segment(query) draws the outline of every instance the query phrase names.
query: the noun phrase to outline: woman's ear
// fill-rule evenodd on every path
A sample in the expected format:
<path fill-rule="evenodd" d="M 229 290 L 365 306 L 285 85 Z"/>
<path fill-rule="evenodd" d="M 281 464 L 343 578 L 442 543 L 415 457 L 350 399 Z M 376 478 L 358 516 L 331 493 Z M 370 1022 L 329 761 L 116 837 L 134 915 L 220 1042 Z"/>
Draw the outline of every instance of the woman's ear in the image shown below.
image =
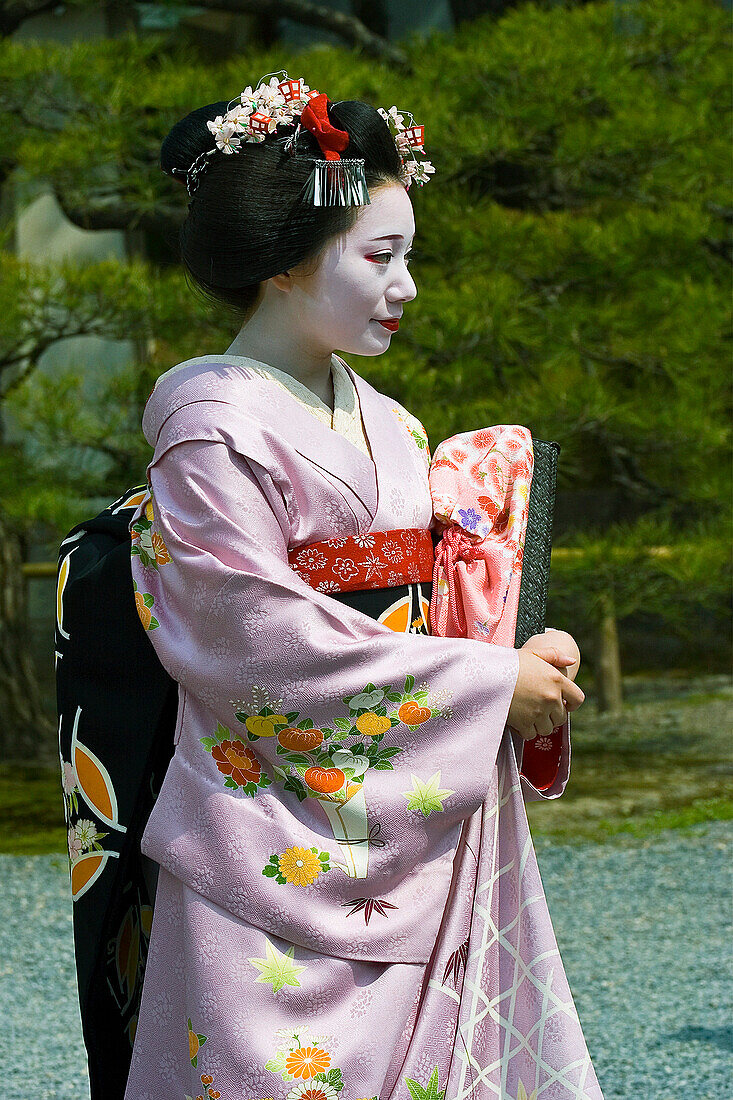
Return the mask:
<path fill-rule="evenodd" d="M 293 279 L 289 271 L 284 272 L 272 277 L 268 280 L 279 290 L 285 293 L 291 293 L 293 286 Z"/>

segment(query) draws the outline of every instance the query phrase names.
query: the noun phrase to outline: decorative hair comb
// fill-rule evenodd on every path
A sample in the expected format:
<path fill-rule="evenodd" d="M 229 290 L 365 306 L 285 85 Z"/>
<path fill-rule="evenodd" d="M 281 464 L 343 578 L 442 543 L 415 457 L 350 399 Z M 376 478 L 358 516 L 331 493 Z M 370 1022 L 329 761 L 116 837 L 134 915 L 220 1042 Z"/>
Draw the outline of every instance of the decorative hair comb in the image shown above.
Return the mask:
<path fill-rule="evenodd" d="M 297 130 L 286 140 L 285 149 L 295 156 L 298 135 L 303 127 L 314 135 L 325 158 L 314 160 L 313 170 L 303 190 L 303 200 L 317 206 L 342 205 L 365 205 L 370 203 L 362 158 L 340 158 L 349 143 L 349 133 L 333 126 L 328 118 L 327 107 L 329 101 L 327 95 L 309 87 L 302 78 L 291 79 L 285 70 L 264 76 L 254 88 L 248 85 L 237 98 L 228 103 L 226 113 L 208 121 L 207 127 L 215 137 L 216 146 L 197 157 L 188 170 L 173 168 L 171 173 L 184 175 L 189 197 L 195 194 L 200 176 L 217 150 L 229 155 L 239 153 L 242 142 L 262 142 L 280 126 L 290 126 L 298 118 Z M 393 135 L 400 160 L 400 178 L 407 190 L 413 181 L 422 186 L 436 169 L 427 159 L 418 160 L 416 153 L 424 157 L 424 126 L 416 124 L 412 114 L 392 106 L 388 111 L 377 109 Z M 409 125 L 405 125 L 404 115 L 409 117 Z"/>

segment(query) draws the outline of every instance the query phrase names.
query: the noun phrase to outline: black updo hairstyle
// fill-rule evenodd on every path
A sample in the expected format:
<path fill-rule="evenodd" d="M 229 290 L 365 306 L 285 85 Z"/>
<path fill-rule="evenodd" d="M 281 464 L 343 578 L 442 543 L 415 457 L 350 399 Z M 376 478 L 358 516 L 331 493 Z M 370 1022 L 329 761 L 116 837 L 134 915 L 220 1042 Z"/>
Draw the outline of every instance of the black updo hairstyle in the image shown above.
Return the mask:
<path fill-rule="evenodd" d="M 208 301 L 224 306 L 242 322 L 253 312 L 261 282 L 311 259 L 315 261 L 329 240 L 354 226 L 362 206 L 317 207 L 300 198 L 313 166 L 313 159 L 324 159 L 315 137 L 301 126 L 295 156 L 283 146 L 296 129 L 297 119 L 290 126 L 280 126 L 262 142 L 242 142 L 236 154 L 217 153 L 210 157 L 189 206 L 188 216 L 179 233 L 179 246 L 182 264 Z M 374 107 L 359 101 L 328 102 L 328 116 L 333 125 L 349 134 L 349 144 L 341 155 L 342 159 L 363 158 L 366 181 L 369 191 L 399 181 L 401 162 L 389 126 Z M 201 153 L 217 146 L 206 122 L 226 113 L 228 104 L 222 101 L 196 109 L 172 127 L 161 147 L 161 169 L 169 175 L 174 167 L 186 172 Z M 180 182 L 186 177 L 177 174 L 172 177 Z"/>

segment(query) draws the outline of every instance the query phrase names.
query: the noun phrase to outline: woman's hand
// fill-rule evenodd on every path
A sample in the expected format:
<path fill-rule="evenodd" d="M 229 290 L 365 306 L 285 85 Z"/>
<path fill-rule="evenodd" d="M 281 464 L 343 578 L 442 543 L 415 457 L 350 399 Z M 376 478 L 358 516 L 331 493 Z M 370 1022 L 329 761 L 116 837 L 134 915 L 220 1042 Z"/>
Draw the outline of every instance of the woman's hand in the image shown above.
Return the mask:
<path fill-rule="evenodd" d="M 564 653 L 560 648 L 546 644 L 542 647 L 537 641 L 533 649 L 524 646 L 518 650 L 519 662 L 519 672 L 507 719 L 508 725 L 527 741 L 539 735 L 549 735 L 556 726 L 562 725 L 568 712 L 576 710 L 585 699 L 584 693 L 561 670 L 572 665 L 576 659 L 574 655 Z"/>
<path fill-rule="evenodd" d="M 580 665 L 580 650 L 573 637 L 566 631 L 549 628 L 544 633 L 534 635 L 527 640 L 521 648 L 530 650 L 535 653 L 550 646 L 555 648 L 561 653 L 567 655 L 573 655 L 574 659 L 573 664 L 563 670 L 565 675 L 571 680 L 575 681 Z"/>

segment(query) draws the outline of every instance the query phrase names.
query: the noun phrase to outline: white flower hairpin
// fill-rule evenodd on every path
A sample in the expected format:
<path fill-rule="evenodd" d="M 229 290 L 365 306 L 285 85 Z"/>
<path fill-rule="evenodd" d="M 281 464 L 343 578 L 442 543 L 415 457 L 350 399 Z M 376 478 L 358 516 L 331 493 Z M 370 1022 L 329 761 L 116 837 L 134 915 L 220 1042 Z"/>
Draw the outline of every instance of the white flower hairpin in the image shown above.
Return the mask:
<path fill-rule="evenodd" d="M 264 76 L 255 87 L 247 86 L 236 99 L 229 102 L 225 113 L 206 123 L 215 140 L 215 147 L 199 155 L 188 169 L 173 168 L 171 173 L 184 175 L 188 193 L 192 197 L 198 186 L 199 177 L 217 150 L 229 155 L 238 153 L 243 142 L 261 143 L 280 126 L 290 126 L 298 119 L 297 128 L 285 145 L 286 150 L 295 154 L 300 128 L 307 128 L 316 138 L 326 159 L 314 161 L 314 169 L 304 191 L 304 200 L 310 199 L 315 205 L 364 205 L 370 202 L 366 184 L 363 159 L 353 158 L 342 159 L 339 154 L 348 144 L 348 133 L 333 126 L 327 116 L 327 96 L 309 87 L 302 78 L 291 79 L 285 70 Z M 413 181 L 422 186 L 436 170 L 428 159 L 417 160 L 416 152 L 424 158 L 424 126 L 416 124 L 412 114 L 393 106 L 388 111 L 377 109 L 393 135 L 400 160 L 400 178 L 407 190 Z M 405 126 L 404 115 L 409 116 L 409 125 Z"/>

